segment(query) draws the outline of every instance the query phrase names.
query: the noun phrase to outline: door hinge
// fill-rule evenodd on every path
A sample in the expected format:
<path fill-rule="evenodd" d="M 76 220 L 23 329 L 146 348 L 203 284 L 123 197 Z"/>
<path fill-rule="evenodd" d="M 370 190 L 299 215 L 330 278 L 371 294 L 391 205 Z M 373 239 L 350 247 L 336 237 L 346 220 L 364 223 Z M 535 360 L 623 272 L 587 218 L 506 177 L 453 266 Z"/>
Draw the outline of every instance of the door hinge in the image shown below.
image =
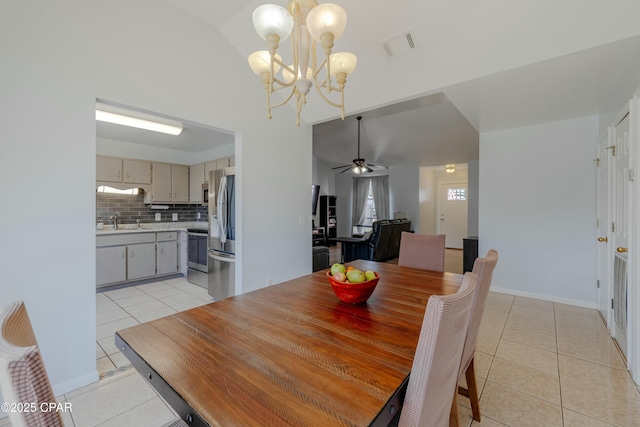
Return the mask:
<path fill-rule="evenodd" d="M 600 226 L 600 221 L 598 218 L 596 221 L 596 227 L 599 228 Z"/>
<path fill-rule="evenodd" d="M 600 288 L 600 281 L 598 278 L 597 283 L 597 288 Z"/>
<path fill-rule="evenodd" d="M 616 156 L 616 147 L 617 146 L 613 145 L 608 147 L 605 149 L 609 149 L 613 150 L 611 152 L 613 156 Z"/>
<path fill-rule="evenodd" d="M 611 225 L 611 232 L 615 232 L 615 222 L 612 222 Z"/>
<path fill-rule="evenodd" d="M 629 169 L 628 172 L 628 180 L 633 182 L 634 180 L 634 169 Z"/>
<path fill-rule="evenodd" d="M 611 299 L 611 309 L 614 309 L 614 299 Z"/>
<path fill-rule="evenodd" d="M 594 158 L 594 161 L 596 165 L 596 167 L 600 167 L 600 158 L 596 158 L 595 160 Z"/>

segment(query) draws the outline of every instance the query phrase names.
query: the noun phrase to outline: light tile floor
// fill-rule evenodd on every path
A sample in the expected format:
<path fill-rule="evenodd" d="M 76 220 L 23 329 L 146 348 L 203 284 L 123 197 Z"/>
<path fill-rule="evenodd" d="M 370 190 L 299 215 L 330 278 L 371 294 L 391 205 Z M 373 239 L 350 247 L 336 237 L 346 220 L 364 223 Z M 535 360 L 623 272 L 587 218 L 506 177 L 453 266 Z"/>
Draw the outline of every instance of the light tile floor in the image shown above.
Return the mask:
<path fill-rule="evenodd" d="M 472 422 L 468 399 L 458 396 L 461 426 L 582 426 L 640 426 L 640 392 L 625 369 L 623 360 L 596 310 L 491 292 L 488 297 L 476 351 L 476 370 L 481 396 L 480 402 L 482 422 Z M 98 322 L 97 362 L 101 373 L 100 381 L 58 398 L 72 403 L 73 412 L 65 415 L 65 425 L 79 427 L 102 426 L 159 426 L 176 416 L 173 412 L 136 371 L 119 353 L 113 344 L 113 334 L 116 330 L 209 302 L 206 291 L 181 279 L 173 279 L 97 294 Z M 6 418 L 0 420 L 0 426 L 9 425 Z"/>

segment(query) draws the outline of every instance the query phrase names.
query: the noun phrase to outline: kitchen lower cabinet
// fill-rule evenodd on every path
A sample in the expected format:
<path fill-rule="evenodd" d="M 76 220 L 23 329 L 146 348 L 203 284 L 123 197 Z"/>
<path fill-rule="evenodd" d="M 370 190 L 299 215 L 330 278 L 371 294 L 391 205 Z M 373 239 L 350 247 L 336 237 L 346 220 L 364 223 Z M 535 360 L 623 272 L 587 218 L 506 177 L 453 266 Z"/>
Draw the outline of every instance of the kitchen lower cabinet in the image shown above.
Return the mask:
<path fill-rule="evenodd" d="M 155 276 L 156 274 L 156 246 L 154 242 L 145 244 L 131 245 L 127 246 L 127 280 L 135 280 Z"/>
<path fill-rule="evenodd" d="M 178 249 L 178 245 L 177 232 L 166 232 L 162 233 L 157 233 L 156 268 L 156 274 L 159 275 L 170 274 L 179 272 Z"/>
<path fill-rule="evenodd" d="M 112 247 L 100 247 L 96 248 L 96 286 L 100 287 L 107 284 L 126 281 L 127 265 L 126 250 L 126 246 L 116 246 Z"/>
<path fill-rule="evenodd" d="M 115 234 L 97 235 L 96 240 L 96 286 L 99 287 L 135 281 L 160 276 L 179 273 L 179 259 L 178 232 L 141 232 L 122 234 Z"/>

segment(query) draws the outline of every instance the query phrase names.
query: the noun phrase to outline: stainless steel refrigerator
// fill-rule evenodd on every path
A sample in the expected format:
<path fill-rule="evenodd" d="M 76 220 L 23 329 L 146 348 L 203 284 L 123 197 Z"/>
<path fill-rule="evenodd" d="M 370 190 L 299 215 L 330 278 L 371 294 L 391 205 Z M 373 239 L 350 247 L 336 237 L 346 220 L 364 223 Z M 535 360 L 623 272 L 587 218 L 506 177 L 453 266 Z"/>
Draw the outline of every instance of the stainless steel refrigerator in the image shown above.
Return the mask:
<path fill-rule="evenodd" d="M 208 292 L 216 301 L 235 295 L 235 168 L 231 167 L 209 172 L 209 198 L 208 203 L 209 225 L 208 252 Z"/>

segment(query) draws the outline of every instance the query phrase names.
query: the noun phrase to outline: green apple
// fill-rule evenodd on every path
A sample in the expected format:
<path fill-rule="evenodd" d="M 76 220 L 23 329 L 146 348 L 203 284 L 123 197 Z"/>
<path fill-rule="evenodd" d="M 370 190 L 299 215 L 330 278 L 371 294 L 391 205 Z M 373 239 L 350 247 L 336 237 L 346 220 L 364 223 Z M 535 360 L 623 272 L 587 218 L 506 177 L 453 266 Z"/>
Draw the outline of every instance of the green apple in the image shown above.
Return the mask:
<path fill-rule="evenodd" d="M 346 269 L 343 264 L 338 263 L 334 263 L 331 267 L 331 274 L 332 276 L 339 272 L 344 273 L 345 273 Z"/>
<path fill-rule="evenodd" d="M 346 273 L 347 280 L 351 283 L 361 283 L 365 281 L 365 274 L 360 270 L 356 269 L 352 269 Z"/>
<path fill-rule="evenodd" d="M 364 272 L 365 276 L 365 277 L 367 281 L 370 280 L 375 279 L 375 272 L 369 270 Z"/>

